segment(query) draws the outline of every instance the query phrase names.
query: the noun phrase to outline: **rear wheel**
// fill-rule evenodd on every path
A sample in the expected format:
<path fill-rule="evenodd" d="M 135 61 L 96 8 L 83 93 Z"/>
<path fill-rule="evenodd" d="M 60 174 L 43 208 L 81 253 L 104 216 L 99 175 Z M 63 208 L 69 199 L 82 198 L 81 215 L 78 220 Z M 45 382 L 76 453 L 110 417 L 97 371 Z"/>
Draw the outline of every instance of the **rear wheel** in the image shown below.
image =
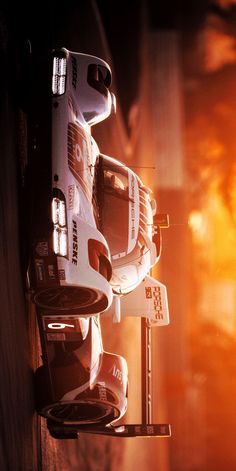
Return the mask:
<path fill-rule="evenodd" d="M 100 402 L 96 402 L 87 400 L 89 401 L 79 401 L 49 404 L 41 411 L 45 417 L 46 417 L 57 422 L 69 422 L 81 424 L 94 424 L 99 423 L 107 424 L 111 422 L 117 418 L 117 412 L 115 408 L 110 405 L 104 404 Z"/>
<path fill-rule="evenodd" d="M 118 410 L 111 404 L 105 403 L 98 398 L 76 399 L 72 401 L 57 401 L 53 398 L 50 383 L 49 370 L 44 366 L 42 366 L 37 369 L 35 376 L 35 386 L 36 408 L 38 414 L 57 424 L 65 422 L 83 424 L 93 424 L 100 423 L 107 424 L 118 418 Z"/>

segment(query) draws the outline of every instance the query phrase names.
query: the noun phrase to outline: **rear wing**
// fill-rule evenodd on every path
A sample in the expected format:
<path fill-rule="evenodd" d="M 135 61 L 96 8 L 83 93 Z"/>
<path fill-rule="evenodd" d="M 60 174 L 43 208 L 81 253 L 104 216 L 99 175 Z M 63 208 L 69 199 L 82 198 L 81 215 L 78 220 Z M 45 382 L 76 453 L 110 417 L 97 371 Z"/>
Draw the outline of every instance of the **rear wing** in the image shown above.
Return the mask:
<path fill-rule="evenodd" d="M 79 425 L 67 423 L 62 424 L 54 422 L 48 419 L 47 422 L 47 426 L 50 432 L 51 436 L 57 439 L 77 439 L 81 433 L 83 433 L 110 436 L 122 438 L 126 438 L 141 437 L 145 438 L 154 437 L 170 437 L 171 433 L 170 424 L 128 424 L 116 426 L 111 425 L 98 425 L 100 424 L 83 425 L 79 426 Z"/>
<path fill-rule="evenodd" d="M 169 314 L 167 292 L 166 286 L 159 281 L 150 276 L 146 276 L 139 286 L 133 292 L 121 297 L 115 296 L 111 307 L 101 315 L 106 316 L 112 316 L 113 322 L 117 323 L 121 321 L 121 317 L 125 317 L 129 316 L 134 317 L 139 317 L 148 319 L 152 326 L 165 326 L 170 323 Z"/>

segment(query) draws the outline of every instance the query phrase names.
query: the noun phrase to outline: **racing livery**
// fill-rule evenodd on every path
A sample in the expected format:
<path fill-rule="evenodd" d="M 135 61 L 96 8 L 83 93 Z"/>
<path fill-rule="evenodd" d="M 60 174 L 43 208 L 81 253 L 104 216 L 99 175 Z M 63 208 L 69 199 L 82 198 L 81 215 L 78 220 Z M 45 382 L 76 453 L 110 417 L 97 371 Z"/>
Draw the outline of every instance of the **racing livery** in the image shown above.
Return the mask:
<path fill-rule="evenodd" d="M 111 276 L 111 265 L 110 254 L 107 242 L 96 224 L 93 201 L 94 195 L 94 175 L 98 149 L 90 134 L 90 125 L 100 121 L 110 114 L 115 101 L 108 89 L 111 74 L 108 65 L 98 58 L 81 54 L 70 54 L 66 49 L 53 57 L 52 98 L 51 121 L 51 152 L 45 165 L 49 170 L 51 180 L 44 191 L 47 195 L 47 208 L 41 203 L 42 191 L 36 195 L 35 200 L 39 199 L 38 206 L 41 213 L 44 206 L 40 227 L 37 221 L 33 224 L 33 241 L 30 267 L 29 272 L 30 286 L 34 293 L 34 301 L 42 308 L 88 315 L 104 311 L 112 302 L 112 290 L 109 280 Z M 80 84 L 80 90 L 78 91 L 78 79 Z"/>
<path fill-rule="evenodd" d="M 116 421 L 123 416 L 127 408 L 127 390 L 128 386 L 127 367 L 125 359 L 118 355 L 104 352 L 102 344 L 99 320 L 98 316 L 85 317 L 70 317 L 64 318 L 47 315 L 40 315 L 39 322 L 43 354 L 46 363 L 36 370 L 36 399 L 38 412 L 45 417 L 54 421 L 58 424 L 72 423 L 81 426 L 85 424 L 104 424 Z"/>
<path fill-rule="evenodd" d="M 154 225 L 153 217 L 156 211 L 155 200 L 151 198 L 151 190 L 145 187 L 137 175 L 129 168 L 115 159 L 100 153 L 97 145 L 91 134 L 91 126 L 107 117 L 115 107 L 115 97 L 108 89 L 111 82 L 111 73 L 108 65 L 100 59 L 82 54 L 74 54 L 64 49 L 58 54 L 54 53 L 53 64 L 51 126 L 51 154 L 46 165 L 51 165 L 47 205 L 51 207 L 50 212 L 44 208 L 43 222 L 39 231 L 37 221 L 34 225 L 37 234 L 34 233 L 29 274 L 31 288 L 34 292 L 34 301 L 42 308 L 56 311 L 90 315 L 104 311 L 112 304 L 113 294 L 123 295 L 136 288 L 159 258 L 160 252 L 160 225 Z M 42 190 L 37 196 L 41 202 Z"/>
<path fill-rule="evenodd" d="M 167 215 L 156 215 L 156 204 L 151 192 L 134 172 L 120 161 L 101 153 L 91 134 L 91 127 L 109 116 L 116 109 L 115 95 L 110 91 L 111 81 L 111 70 L 106 62 L 94 56 L 72 52 L 63 48 L 58 51 L 53 51 L 52 60 L 39 70 L 36 63 L 33 76 L 35 80 L 34 103 L 30 116 L 29 148 L 30 202 L 30 251 L 28 271 L 28 286 L 32 300 L 35 304 L 42 348 L 42 365 L 35 372 L 36 390 L 36 404 L 38 413 L 47 419 L 48 429 L 54 438 L 76 438 L 79 431 L 119 436 L 170 436 L 169 424 L 134 424 L 116 427 L 115 423 L 124 416 L 127 408 L 128 370 L 124 357 L 103 351 L 100 326 L 100 315 L 113 315 L 114 322 L 119 322 L 123 298 L 124 311 L 129 315 L 146 317 L 155 325 L 167 325 L 169 321 L 166 287 L 149 276 L 150 270 L 159 259 L 161 251 L 161 227 L 169 226 Z M 142 301 L 137 305 L 138 298 Z"/>

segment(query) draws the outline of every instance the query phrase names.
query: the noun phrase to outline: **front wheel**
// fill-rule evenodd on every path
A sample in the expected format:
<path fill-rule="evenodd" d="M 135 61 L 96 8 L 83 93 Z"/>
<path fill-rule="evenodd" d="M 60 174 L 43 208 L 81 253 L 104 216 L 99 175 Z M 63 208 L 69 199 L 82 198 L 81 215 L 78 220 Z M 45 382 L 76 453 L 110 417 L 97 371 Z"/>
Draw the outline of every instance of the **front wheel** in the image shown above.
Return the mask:
<path fill-rule="evenodd" d="M 58 316 L 58 312 L 70 312 L 79 315 L 92 315 L 104 311 L 108 306 L 108 300 L 106 295 L 100 291 L 94 289 L 83 287 L 51 287 L 36 293 L 34 297 L 34 301 L 40 308 L 53 311 L 55 310 Z"/>

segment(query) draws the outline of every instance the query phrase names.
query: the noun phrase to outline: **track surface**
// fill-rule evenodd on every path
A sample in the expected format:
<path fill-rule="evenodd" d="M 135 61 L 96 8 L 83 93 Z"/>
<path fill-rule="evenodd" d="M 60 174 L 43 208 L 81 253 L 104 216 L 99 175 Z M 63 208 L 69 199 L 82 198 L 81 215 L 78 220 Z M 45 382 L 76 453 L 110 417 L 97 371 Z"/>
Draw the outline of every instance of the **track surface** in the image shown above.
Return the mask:
<path fill-rule="evenodd" d="M 0 160 L 1 164 L 0 181 L 0 356 L 0 471 L 73 470 L 93 470 L 95 462 L 96 470 L 111 469 L 111 465 L 119 461 L 120 445 L 108 438 L 93 438 L 83 437 L 78 441 L 56 441 L 49 436 L 44 421 L 36 415 L 34 405 L 34 386 L 33 381 L 34 371 L 41 362 L 39 336 L 34 308 L 25 294 L 24 277 L 22 270 L 20 233 L 22 228 L 21 224 L 24 214 L 20 200 L 21 166 L 27 158 L 27 126 L 26 113 L 22 112 L 18 79 L 24 71 L 24 61 L 29 51 L 27 38 L 33 39 L 33 46 L 50 50 L 51 46 L 63 45 L 74 50 L 82 50 L 93 54 L 102 55 L 105 59 L 109 59 L 106 45 L 100 30 L 100 24 L 93 6 L 93 2 L 78 2 L 79 6 L 71 10 L 67 17 L 58 17 L 51 25 L 52 12 L 21 9 L 17 12 L 9 2 L 0 10 L 0 54 L 1 64 L 0 87 L 1 91 L 0 106 Z M 91 41 L 90 30 L 94 32 L 95 41 Z M 104 134 L 103 143 L 108 138 Z M 42 23 L 44 27 L 42 36 Z"/>

